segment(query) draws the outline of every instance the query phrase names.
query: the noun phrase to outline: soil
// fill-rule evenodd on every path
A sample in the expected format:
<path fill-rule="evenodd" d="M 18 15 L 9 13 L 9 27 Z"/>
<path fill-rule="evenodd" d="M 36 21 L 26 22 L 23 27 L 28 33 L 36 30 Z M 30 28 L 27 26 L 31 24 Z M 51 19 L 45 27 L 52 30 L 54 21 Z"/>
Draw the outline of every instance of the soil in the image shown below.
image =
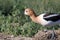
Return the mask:
<path fill-rule="evenodd" d="M 45 32 L 44 31 L 40 31 L 32 37 L 23 37 L 19 35 L 20 36 L 14 37 L 14 35 L 9 35 L 2 33 L 0 33 L 0 40 L 60 40 L 60 30 L 54 30 L 55 34 L 54 39 L 51 39 L 52 35 L 52 30 L 49 30 Z"/>

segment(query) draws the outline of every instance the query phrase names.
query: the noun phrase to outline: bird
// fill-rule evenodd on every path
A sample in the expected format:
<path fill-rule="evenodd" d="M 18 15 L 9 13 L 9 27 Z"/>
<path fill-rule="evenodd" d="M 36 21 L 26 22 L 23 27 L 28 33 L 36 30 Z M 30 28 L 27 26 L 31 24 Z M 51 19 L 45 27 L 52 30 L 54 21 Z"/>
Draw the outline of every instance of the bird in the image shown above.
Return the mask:
<path fill-rule="evenodd" d="M 40 24 L 43 26 L 52 26 L 53 28 L 52 38 L 51 39 L 55 38 L 54 37 L 55 32 L 54 31 L 54 27 L 53 26 L 60 24 L 60 14 L 54 13 L 43 13 L 37 16 L 33 9 L 29 8 L 27 8 L 24 10 L 24 14 L 29 16 L 33 22 Z"/>

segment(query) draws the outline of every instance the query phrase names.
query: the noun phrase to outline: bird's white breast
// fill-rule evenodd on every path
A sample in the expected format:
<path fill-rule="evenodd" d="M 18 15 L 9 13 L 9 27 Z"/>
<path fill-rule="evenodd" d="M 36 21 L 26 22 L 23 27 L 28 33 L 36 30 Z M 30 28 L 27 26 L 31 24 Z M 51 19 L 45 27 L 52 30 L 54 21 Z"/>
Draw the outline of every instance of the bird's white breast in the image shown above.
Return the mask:
<path fill-rule="evenodd" d="M 38 20 L 41 25 L 45 26 L 50 25 L 48 24 L 52 22 L 51 21 L 47 21 L 43 19 L 43 15 L 44 15 L 46 14 L 42 14 L 38 16 Z"/>

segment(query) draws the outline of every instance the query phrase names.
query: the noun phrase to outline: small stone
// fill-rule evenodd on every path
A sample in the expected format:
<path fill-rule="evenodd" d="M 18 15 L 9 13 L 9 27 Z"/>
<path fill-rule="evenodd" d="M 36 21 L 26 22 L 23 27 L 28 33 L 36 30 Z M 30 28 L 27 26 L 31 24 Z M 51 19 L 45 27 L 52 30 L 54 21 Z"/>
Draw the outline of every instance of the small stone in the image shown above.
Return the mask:
<path fill-rule="evenodd" d="M 11 35 L 11 38 L 15 37 L 13 36 L 15 35 Z"/>

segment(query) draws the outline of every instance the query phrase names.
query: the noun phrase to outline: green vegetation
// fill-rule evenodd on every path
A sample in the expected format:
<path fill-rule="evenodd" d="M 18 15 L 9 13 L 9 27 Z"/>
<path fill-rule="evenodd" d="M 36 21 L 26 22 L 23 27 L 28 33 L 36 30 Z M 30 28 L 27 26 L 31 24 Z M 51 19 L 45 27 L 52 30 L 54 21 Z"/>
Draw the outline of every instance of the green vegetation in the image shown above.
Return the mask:
<path fill-rule="evenodd" d="M 37 15 L 38 15 L 45 12 L 49 12 L 60 13 L 60 0 L 0 0 L 0 32 L 3 32 L 7 34 L 14 34 L 15 36 L 19 35 L 26 36 L 32 36 L 38 32 L 38 30 L 40 30 L 42 26 L 39 24 L 37 24 L 31 21 L 31 19 L 27 16 L 24 15 L 24 9 L 26 8 L 30 8 L 34 9 L 34 10 L 36 14 Z M 54 28 L 58 28 L 58 26 L 57 26 Z M 51 27 L 52 28 L 47 28 L 49 29 L 53 28 Z"/>

